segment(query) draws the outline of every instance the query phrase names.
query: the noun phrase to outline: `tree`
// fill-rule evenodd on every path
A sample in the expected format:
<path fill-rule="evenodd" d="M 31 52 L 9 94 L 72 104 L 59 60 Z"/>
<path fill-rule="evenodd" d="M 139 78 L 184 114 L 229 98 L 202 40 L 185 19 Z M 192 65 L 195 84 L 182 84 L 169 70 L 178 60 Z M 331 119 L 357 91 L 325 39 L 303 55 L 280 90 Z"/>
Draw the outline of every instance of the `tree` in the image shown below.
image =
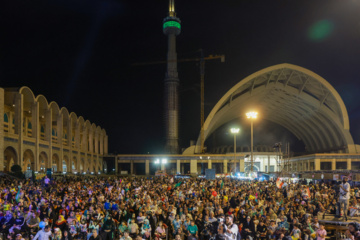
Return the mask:
<path fill-rule="evenodd" d="M 25 178 L 25 176 L 22 172 L 22 169 L 20 165 L 13 165 L 11 168 L 11 173 L 12 171 L 11 175 L 18 178 L 23 179 Z"/>
<path fill-rule="evenodd" d="M 13 165 L 11 168 L 11 172 L 22 172 L 22 169 L 20 165 Z"/>

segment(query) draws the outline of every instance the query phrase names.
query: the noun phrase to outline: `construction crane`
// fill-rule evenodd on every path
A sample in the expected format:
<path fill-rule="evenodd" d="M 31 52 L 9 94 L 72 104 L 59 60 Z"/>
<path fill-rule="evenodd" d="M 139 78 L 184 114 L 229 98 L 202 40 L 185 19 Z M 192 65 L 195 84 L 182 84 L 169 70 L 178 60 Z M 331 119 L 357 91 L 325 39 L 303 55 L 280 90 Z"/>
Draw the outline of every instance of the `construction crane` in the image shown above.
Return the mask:
<path fill-rule="evenodd" d="M 201 99 L 200 104 L 200 124 L 201 128 L 200 135 L 200 153 L 204 153 L 204 140 L 205 142 L 204 135 L 204 90 L 205 68 L 205 61 L 220 59 L 222 61 L 220 62 L 225 62 L 225 55 L 210 55 L 206 57 L 204 57 L 203 51 L 204 50 L 200 49 L 200 57 L 198 58 L 189 58 L 176 60 L 172 60 L 175 62 L 199 62 L 200 64 L 200 96 Z M 149 62 L 135 63 L 131 65 L 135 66 L 143 66 L 148 65 L 163 64 L 173 61 L 155 61 Z"/>

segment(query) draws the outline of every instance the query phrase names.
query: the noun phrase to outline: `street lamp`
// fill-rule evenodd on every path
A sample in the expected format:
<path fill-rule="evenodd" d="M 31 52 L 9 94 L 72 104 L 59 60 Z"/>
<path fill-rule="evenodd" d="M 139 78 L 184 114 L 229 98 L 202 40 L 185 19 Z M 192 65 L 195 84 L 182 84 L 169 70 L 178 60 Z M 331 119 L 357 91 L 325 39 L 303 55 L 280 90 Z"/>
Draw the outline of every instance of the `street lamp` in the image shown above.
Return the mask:
<path fill-rule="evenodd" d="M 156 159 L 154 163 L 158 166 L 160 164 L 160 159 Z M 159 168 L 157 167 L 157 168 Z M 158 170 L 159 170 L 159 169 Z"/>
<path fill-rule="evenodd" d="M 161 162 L 162 163 L 161 167 L 162 165 L 164 169 L 164 172 L 166 170 L 165 165 L 167 163 L 167 159 L 165 158 L 163 158 Z"/>
<path fill-rule="evenodd" d="M 257 118 L 257 114 L 259 113 L 255 112 L 249 112 L 247 113 L 246 114 L 247 118 L 251 120 L 251 170 L 250 174 L 254 173 L 253 172 L 253 120 Z"/>
<path fill-rule="evenodd" d="M 240 129 L 238 128 L 232 128 L 230 129 L 232 134 L 234 134 L 234 174 L 235 176 L 236 168 L 236 134 L 238 134 Z"/>

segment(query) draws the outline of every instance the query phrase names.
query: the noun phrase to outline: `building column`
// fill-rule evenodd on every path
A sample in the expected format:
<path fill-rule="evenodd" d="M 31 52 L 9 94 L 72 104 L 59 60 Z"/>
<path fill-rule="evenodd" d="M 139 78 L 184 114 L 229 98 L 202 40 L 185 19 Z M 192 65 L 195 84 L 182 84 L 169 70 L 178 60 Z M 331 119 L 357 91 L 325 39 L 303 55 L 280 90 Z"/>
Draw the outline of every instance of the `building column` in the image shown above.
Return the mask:
<path fill-rule="evenodd" d="M 162 163 L 160 158 L 160 168 L 163 172 L 165 169 L 165 164 Z"/>
<path fill-rule="evenodd" d="M 34 171 L 38 171 L 40 170 L 39 153 L 40 155 L 39 149 L 40 131 L 39 111 L 39 106 L 38 102 L 35 101 L 32 106 L 31 112 L 32 114 L 32 122 L 31 120 L 32 126 L 32 138 L 35 138 L 35 143 L 34 162 Z"/>
<path fill-rule="evenodd" d="M 181 160 L 176 160 L 176 170 L 177 174 L 179 172 L 181 172 Z"/>
<path fill-rule="evenodd" d="M 245 159 L 243 158 L 244 159 L 240 159 L 240 163 L 239 168 L 240 166 L 240 172 L 244 172 L 245 170 L 245 166 L 244 162 L 245 164 Z"/>
<path fill-rule="evenodd" d="M 268 155 L 268 160 L 267 169 L 267 173 L 271 172 L 270 171 L 270 155 Z"/>
<path fill-rule="evenodd" d="M 190 162 L 190 174 L 197 174 L 197 160 L 195 159 L 191 159 Z"/>
<path fill-rule="evenodd" d="M 332 159 L 332 165 L 331 170 L 336 170 L 336 159 Z"/>
<path fill-rule="evenodd" d="M 132 159 L 130 162 L 130 174 L 133 174 L 133 170 L 134 164 Z"/>
<path fill-rule="evenodd" d="M 148 175 L 150 174 L 150 160 L 145 160 L 145 174 Z"/>
<path fill-rule="evenodd" d="M 21 166 L 22 170 L 25 171 L 26 169 L 23 165 L 23 154 L 24 156 L 23 149 L 23 134 L 24 136 L 23 127 L 23 95 L 19 93 L 17 93 L 15 99 L 15 134 L 18 134 L 18 147 L 17 152 L 18 162 L 17 164 Z"/>
<path fill-rule="evenodd" d="M 108 154 L 108 137 L 106 134 L 104 137 L 104 153 L 105 155 Z"/>
<path fill-rule="evenodd" d="M 208 169 L 212 169 L 212 162 L 210 158 L 208 161 Z"/>
<path fill-rule="evenodd" d="M 315 169 L 313 170 L 318 171 L 320 170 L 320 159 L 315 159 L 314 161 L 314 165 Z"/>
<path fill-rule="evenodd" d="M 4 132 L 4 103 L 4 89 L 2 88 L 0 88 L 0 171 L 4 171 Z M 12 122 L 9 121 L 9 133 L 11 128 L 12 130 Z M 12 113 L 8 114 L 11 115 L 11 114 Z M 11 167 L 10 165 L 9 167 Z"/>
<path fill-rule="evenodd" d="M 352 162 L 350 158 L 348 158 L 347 161 L 347 170 L 351 170 L 351 162 Z"/>
<path fill-rule="evenodd" d="M 307 160 L 308 168 L 308 169 L 306 170 L 311 171 L 310 160 Z"/>
<path fill-rule="evenodd" d="M 115 173 L 118 174 L 119 174 L 118 167 L 118 160 L 116 155 L 115 158 Z M 106 172 L 111 172 L 112 169 L 110 170 L 109 171 L 108 166 L 106 166 Z"/>
<path fill-rule="evenodd" d="M 228 160 L 223 160 L 223 172 L 226 173 L 227 173 L 228 165 Z"/>
<path fill-rule="evenodd" d="M 46 168 L 52 168 L 52 110 L 50 109 L 48 110 L 46 110 L 45 115 L 45 136 L 45 141 L 47 141 L 49 146 L 48 155 L 48 162 L 44 165 L 46 165 Z"/>
<path fill-rule="evenodd" d="M 104 153 L 104 137 L 102 133 L 100 135 L 100 154 L 103 155 Z"/>

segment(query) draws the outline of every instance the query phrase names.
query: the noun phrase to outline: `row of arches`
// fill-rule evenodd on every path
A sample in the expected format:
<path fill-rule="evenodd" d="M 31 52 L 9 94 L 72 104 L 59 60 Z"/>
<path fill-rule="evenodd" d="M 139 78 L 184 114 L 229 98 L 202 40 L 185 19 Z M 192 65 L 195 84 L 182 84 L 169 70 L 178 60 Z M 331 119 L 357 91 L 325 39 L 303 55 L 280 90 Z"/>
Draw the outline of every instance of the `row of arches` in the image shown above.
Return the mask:
<path fill-rule="evenodd" d="M 4 151 L 4 171 L 10 171 L 12 166 L 16 164 L 21 166 L 23 171 L 29 170 L 40 171 L 46 171 L 47 168 L 52 168 L 52 172 L 102 172 L 103 170 L 102 162 L 100 161 L 93 160 L 82 157 L 79 159 L 74 155 L 71 160 L 67 155 L 64 155 L 62 161 L 57 153 L 53 153 L 50 160 L 47 153 L 43 151 L 39 154 L 38 163 L 36 165 L 36 158 L 32 150 L 26 149 L 23 154 L 23 162 L 19 161 L 18 153 L 14 148 L 9 146 Z"/>
<path fill-rule="evenodd" d="M 46 98 L 42 95 L 35 96 L 29 87 L 23 87 L 18 90 L 10 89 L 5 89 L 5 103 L 3 121 L 4 119 L 4 132 L 17 135 L 21 134 L 25 137 L 30 138 L 37 138 L 42 141 L 74 148 L 84 152 L 88 152 L 102 155 L 108 153 L 108 139 L 105 130 L 79 115 L 79 117 L 73 112 L 70 113 L 65 107 L 60 108 L 57 103 L 53 101 L 49 103 Z"/>

